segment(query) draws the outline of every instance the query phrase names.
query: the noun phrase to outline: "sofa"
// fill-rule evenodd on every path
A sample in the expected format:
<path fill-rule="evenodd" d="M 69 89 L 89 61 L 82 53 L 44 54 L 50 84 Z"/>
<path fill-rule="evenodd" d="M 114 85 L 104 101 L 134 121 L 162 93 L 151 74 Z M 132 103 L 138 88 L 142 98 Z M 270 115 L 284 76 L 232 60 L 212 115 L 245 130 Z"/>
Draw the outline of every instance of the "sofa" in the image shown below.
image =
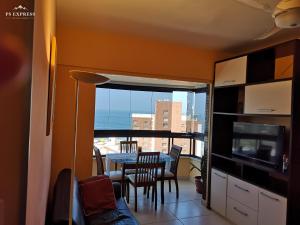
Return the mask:
<path fill-rule="evenodd" d="M 113 183 L 114 192 L 116 200 L 117 208 L 116 210 L 109 210 L 104 212 L 100 214 L 95 214 L 88 217 L 84 215 L 79 192 L 79 184 L 77 179 L 75 176 L 73 186 L 73 200 L 72 217 L 73 225 L 139 225 L 138 221 L 135 218 L 130 211 L 125 201 L 121 196 L 121 187 L 119 183 Z M 69 217 L 69 208 L 71 185 L 71 169 L 63 169 L 59 174 L 56 181 L 54 189 L 52 209 L 51 224 L 54 225 L 68 225 Z"/>

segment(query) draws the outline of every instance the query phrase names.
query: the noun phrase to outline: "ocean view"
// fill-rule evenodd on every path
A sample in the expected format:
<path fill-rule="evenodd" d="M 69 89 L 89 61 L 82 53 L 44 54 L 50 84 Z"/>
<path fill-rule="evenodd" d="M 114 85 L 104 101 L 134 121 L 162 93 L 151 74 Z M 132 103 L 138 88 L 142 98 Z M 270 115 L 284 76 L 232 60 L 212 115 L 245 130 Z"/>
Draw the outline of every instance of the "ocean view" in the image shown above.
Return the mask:
<path fill-rule="evenodd" d="M 180 109 L 181 115 L 185 118 L 193 118 L 200 122 L 201 125 L 205 124 L 206 93 L 199 93 L 195 94 L 190 92 L 184 92 L 178 91 L 170 92 L 149 92 L 139 91 L 117 90 L 105 89 L 97 88 L 96 95 L 96 107 L 94 128 L 99 130 L 126 129 L 132 129 L 132 114 L 154 114 L 157 109 L 157 104 L 160 102 L 168 102 L 181 103 Z"/>
<path fill-rule="evenodd" d="M 111 112 L 100 110 L 96 110 L 95 115 L 95 126 L 94 124 L 95 129 L 105 130 L 108 129 L 131 129 L 132 125 L 131 112 L 121 111 L 109 111 Z"/>
<path fill-rule="evenodd" d="M 138 113 L 141 114 L 148 114 L 150 113 L 142 112 L 138 112 L 118 111 L 105 111 L 97 109 L 96 108 L 95 115 L 95 121 L 94 126 L 95 130 L 103 130 L 124 129 L 131 129 L 132 127 L 132 114 Z M 202 124 L 204 124 L 205 118 L 204 112 L 202 115 L 198 115 L 198 120 L 202 121 Z"/>

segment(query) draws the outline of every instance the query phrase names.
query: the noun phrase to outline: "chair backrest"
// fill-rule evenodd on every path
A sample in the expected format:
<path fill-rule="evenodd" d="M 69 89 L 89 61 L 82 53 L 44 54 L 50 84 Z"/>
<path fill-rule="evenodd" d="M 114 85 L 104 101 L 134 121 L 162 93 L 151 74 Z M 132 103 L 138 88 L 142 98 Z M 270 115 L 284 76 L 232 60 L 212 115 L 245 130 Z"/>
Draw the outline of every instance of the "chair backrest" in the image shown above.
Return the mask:
<path fill-rule="evenodd" d="M 135 180 L 137 184 L 141 184 L 143 185 L 150 184 L 157 181 L 157 171 L 160 166 L 161 166 L 159 162 L 160 152 L 140 152 L 139 154 L 138 152 L 136 167 Z"/>
<path fill-rule="evenodd" d="M 95 154 L 97 166 L 97 175 L 103 175 L 104 173 L 104 169 L 101 153 L 100 151 L 95 145 L 94 148 L 93 147 Z"/>
<path fill-rule="evenodd" d="M 120 141 L 120 153 L 137 153 L 138 151 L 138 145 L 137 141 Z"/>
<path fill-rule="evenodd" d="M 182 149 L 182 147 L 176 145 L 172 145 L 170 153 L 170 157 L 174 160 L 171 162 L 170 171 L 171 172 L 175 175 L 177 175 L 177 171 L 180 157 Z"/>

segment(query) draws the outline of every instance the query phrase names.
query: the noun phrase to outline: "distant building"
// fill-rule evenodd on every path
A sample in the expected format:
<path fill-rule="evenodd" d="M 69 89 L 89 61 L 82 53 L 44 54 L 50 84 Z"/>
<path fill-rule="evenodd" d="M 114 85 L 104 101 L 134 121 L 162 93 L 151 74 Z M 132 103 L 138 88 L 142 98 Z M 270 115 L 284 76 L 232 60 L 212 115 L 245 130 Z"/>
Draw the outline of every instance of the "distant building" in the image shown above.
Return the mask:
<path fill-rule="evenodd" d="M 182 115 L 182 102 L 173 102 L 169 100 L 160 100 L 156 102 L 155 109 L 155 114 L 132 114 L 132 129 L 135 130 L 170 130 L 173 132 L 183 133 L 188 132 L 193 132 L 198 131 L 201 126 L 200 121 L 195 120 L 190 118 L 189 119 L 184 115 Z M 138 145 L 142 147 L 145 150 L 156 150 L 168 153 L 168 138 L 136 138 Z M 186 139 L 176 138 L 173 143 L 180 146 L 183 148 L 183 153 L 189 154 L 190 146 L 190 140 Z"/>
<path fill-rule="evenodd" d="M 183 133 L 197 131 L 200 123 L 198 121 L 191 119 L 187 120 L 187 117 L 182 115 L 182 102 L 162 101 L 157 101 L 155 111 L 155 119 L 154 126 L 155 130 L 170 130 L 173 132 Z M 155 148 L 160 149 L 164 152 L 168 152 L 168 138 L 155 138 Z M 184 152 L 188 154 L 190 149 L 190 140 L 178 138 L 174 140 L 174 144 L 178 145 L 182 147 Z"/>
<path fill-rule="evenodd" d="M 135 130 L 153 130 L 153 115 L 151 114 L 132 114 L 132 129 Z M 135 139 L 138 141 L 138 145 L 142 147 L 142 149 L 147 150 L 152 150 L 154 146 L 154 139 L 152 138 L 144 138 L 140 137 Z"/>

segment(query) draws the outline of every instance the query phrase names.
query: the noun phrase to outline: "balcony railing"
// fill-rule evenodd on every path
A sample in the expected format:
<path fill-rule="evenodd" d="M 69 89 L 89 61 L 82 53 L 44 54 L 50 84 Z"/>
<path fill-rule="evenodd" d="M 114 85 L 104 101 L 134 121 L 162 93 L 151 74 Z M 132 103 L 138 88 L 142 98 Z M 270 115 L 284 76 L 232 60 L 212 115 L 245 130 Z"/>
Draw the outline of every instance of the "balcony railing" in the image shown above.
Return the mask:
<path fill-rule="evenodd" d="M 95 130 L 94 132 L 95 144 L 103 150 L 102 154 L 104 155 L 110 152 L 119 152 L 119 141 L 124 140 L 130 141 L 133 140 L 137 140 L 139 145 L 145 150 L 156 151 L 160 151 L 165 153 L 169 153 L 172 143 L 183 147 L 182 155 L 187 156 L 197 157 L 201 157 L 202 154 L 200 153 L 204 151 L 204 140 L 205 134 L 199 133 L 175 133 L 170 131 L 160 130 Z"/>

